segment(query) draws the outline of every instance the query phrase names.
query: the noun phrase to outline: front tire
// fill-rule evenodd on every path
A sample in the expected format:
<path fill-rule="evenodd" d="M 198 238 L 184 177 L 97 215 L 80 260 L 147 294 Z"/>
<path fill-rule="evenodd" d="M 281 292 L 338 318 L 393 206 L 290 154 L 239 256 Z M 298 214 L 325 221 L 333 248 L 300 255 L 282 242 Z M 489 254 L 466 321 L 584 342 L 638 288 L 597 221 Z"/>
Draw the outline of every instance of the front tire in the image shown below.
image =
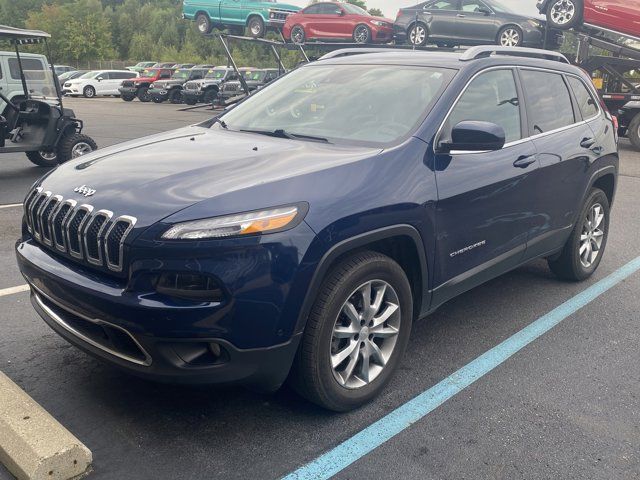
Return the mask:
<path fill-rule="evenodd" d="M 181 104 L 182 102 L 182 91 L 178 89 L 174 89 L 169 92 L 169 94 L 168 99 L 171 104 Z"/>
<path fill-rule="evenodd" d="M 522 46 L 524 38 L 522 29 L 516 26 L 505 26 L 499 33 L 497 39 L 497 44 L 506 47 L 518 47 Z"/>
<path fill-rule="evenodd" d="M 58 165 L 58 156 L 56 151 L 32 151 L 26 153 L 27 158 L 34 164 L 40 167 L 50 168 L 54 167 Z"/>
<path fill-rule="evenodd" d="M 67 161 L 87 154 L 97 150 L 98 147 L 95 141 L 89 136 L 77 133 L 74 133 L 69 135 L 64 136 L 61 140 L 58 147 L 58 162 L 61 164 Z"/>
<path fill-rule="evenodd" d="M 389 257 L 376 252 L 369 251 L 356 254 L 345 259 L 332 269 L 324 281 L 311 311 L 299 349 L 296 355 L 290 380 L 294 389 L 307 399 L 325 408 L 336 411 L 348 411 L 367 403 L 383 390 L 400 363 L 410 335 L 413 315 L 413 305 L 411 289 L 403 269 Z"/>
<path fill-rule="evenodd" d="M 369 27 L 365 25 L 357 25 L 353 33 L 353 39 L 355 43 L 360 44 L 365 44 L 370 43 L 372 39 L 372 35 L 371 31 Z"/>
<path fill-rule="evenodd" d="M 218 91 L 214 89 L 210 89 L 205 92 L 203 98 L 203 103 L 208 104 L 213 104 L 218 97 Z"/>
<path fill-rule="evenodd" d="M 198 13 L 195 18 L 195 21 L 198 32 L 204 35 L 209 34 L 212 30 L 212 24 L 207 14 L 203 13 Z"/>
<path fill-rule="evenodd" d="M 140 101 L 144 103 L 147 103 L 151 101 L 151 96 L 148 91 L 148 87 L 142 87 L 138 89 L 137 96 Z"/>
<path fill-rule="evenodd" d="M 547 8 L 547 20 L 550 27 L 563 30 L 567 30 L 578 26 L 582 21 L 584 8 L 584 4 L 583 0 L 552 0 L 552 2 Z"/>
<path fill-rule="evenodd" d="M 265 34 L 265 27 L 264 22 L 261 17 L 254 16 L 249 19 L 248 24 L 249 34 L 254 38 L 263 38 Z"/>
<path fill-rule="evenodd" d="M 157 96 L 152 96 L 152 100 L 153 102 L 158 104 L 163 103 L 165 99 Z"/>
<path fill-rule="evenodd" d="M 548 261 L 550 268 L 559 278 L 572 281 L 582 281 L 587 279 L 596 271 L 603 257 L 608 237 L 609 229 L 610 207 L 608 198 L 603 191 L 593 187 L 586 201 L 576 224 L 559 257 Z"/>
<path fill-rule="evenodd" d="M 300 45 L 304 44 L 306 40 L 306 34 L 303 27 L 299 25 L 297 25 L 292 28 L 291 33 L 291 39 L 292 43 Z"/>
<path fill-rule="evenodd" d="M 428 31 L 427 26 L 419 22 L 411 26 L 407 34 L 407 40 L 410 45 L 419 46 L 426 46 L 428 42 Z"/>
<path fill-rule="evenodd" d="M 86 98 L 94 98 L 96 95 L 96 91 L 94 87 L 90 86 L 86 86 L 83 90 L 83 96 Z"/>
<path fill-rule="evenodd" d="M 131 95 L 122 95 L 121 97 L 123 101 L 128 102 L 130 102 L 134 100 L 135 98 L 135 96 Z"/>

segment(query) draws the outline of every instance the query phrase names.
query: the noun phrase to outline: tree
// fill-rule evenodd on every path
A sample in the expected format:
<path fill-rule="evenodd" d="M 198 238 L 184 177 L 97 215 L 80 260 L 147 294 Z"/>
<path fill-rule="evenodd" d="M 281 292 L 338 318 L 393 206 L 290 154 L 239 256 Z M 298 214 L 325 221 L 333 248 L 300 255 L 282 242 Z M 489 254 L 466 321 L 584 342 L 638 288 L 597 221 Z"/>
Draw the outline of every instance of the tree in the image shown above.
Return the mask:
<path fill-rule="evenodd" d="M 373 16 L 380 17 L 384 17 L 384 15 L 381 9 L 376 8 L 372 8 L 368 10 L 369 14 L 370 14 Z"/>

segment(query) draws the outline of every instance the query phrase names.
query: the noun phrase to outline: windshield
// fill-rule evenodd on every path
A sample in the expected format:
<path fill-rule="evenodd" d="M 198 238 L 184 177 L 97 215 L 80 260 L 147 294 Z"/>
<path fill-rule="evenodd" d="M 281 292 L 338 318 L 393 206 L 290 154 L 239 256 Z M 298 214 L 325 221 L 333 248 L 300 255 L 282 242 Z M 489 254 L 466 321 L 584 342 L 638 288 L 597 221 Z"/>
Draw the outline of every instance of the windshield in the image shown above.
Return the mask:
<path fill-rule="evenodd" d="M 227 71 L 222 69 L 216 69 L 212 70 L 209 70 L 205 78 L 210 79 L 217 79 L 224 78 Z"/>
<path fill-rule="evenodd" d="M 81 79 L 86 79 L 93 78 L 96 76 L 101 72 L 98 71 L 90 71 L 84 74 L 79 77 Z"/>
<path fill-rule="evenodd" d="M 263 71 L 243 71 L 242 74 L 245 80 L 252 81 L 259 81 L 265 76 L 265 72 Z"/>
<path fill-rule="evenodd" d="M 156 76 L 157 72 L 158 71 L 152 70 L 145 70 L 139 74 L 141 75 L 139 76 L 146 78 L 152 78 Z"/>
<path fill-rule="evenodd" d="M 361 8 L 355 5 L 347 3 L 341 4 L 341 5 L 349 14 L 353 14 L 367 16 L 371 16 L 368 12 Z"/>
<path fill-rule="evenodd" d="M 499 13 L 507 13 L 514 14 L 513 10 L 498 2 L 492 0 L 492 1 L 488 2 L 492 9 Z"/>
<path fill-rule="evenodd" d="M 246 100 L 221 117 L 230 130 L 256 130 L 273 132 L 280 129 L 290 134 L 311 136 L 325 138 L 334 143 L 360 144 L 380 146 L 395 142 L 413 133 L 425 117 L 455 74 L 454 70 L 435 67 L 417 67 L 390 65 L 310 65 L 298 69 L 253 94 Z"/>
<path fill-rule="evenodd" d="M 54 100 L 58 98 L 53 75 L 50 68 L 39 58 L 29 58 L 21 57 L 21 62 L 15 57 L 8 59 L 9 67 L 9 74 L 12 80 L 16 81 L 16 86 L 21 79 L 20 70 L 20 63 L 21 63 L 29 94 L 29 98 L 50 100 Z M 23 90 L 22 85 L 19 86 L 20 90 Z"/>
<path fill-rule="evenodd" d="M 173 79 L 188 79 L 191 71 L 187 69 L 181 69 L 174 72 L 171 77 Z"/>

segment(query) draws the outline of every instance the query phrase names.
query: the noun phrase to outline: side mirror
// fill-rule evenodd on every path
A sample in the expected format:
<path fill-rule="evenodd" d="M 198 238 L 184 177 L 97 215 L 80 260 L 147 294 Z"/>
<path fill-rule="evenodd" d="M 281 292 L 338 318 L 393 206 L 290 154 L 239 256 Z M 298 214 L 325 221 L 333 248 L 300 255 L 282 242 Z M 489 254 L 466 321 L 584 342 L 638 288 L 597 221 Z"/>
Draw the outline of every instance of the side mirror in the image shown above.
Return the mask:
<path fill-rule="evenodd" d="M 338 14 L 340 17 L 341 15 L 341 17 L 346 15 L 346 12 L 344 10 L 340 10 Z"/>
<path fill-rule="evenodd" d="M 484 14 L 486 16 L 492 15 L 490 14 L 493 13 L 489 10 L 485 8 L 480 8 L 479 7 L 478 12 Z"/>
<path fill-rule="evenodd" d="M 100 76 L 95 79 L 99 82 L 101 82 L 103 79 L 103 77 Z"/>
<path fill-rule="evenodd" d="M 504 146 L 506 142 L 506 134 L 503 127 L 493 123 L 478 121 L 463 121 L 456 125 L 452 130 L 450 142 L 440 142 L 439 149 L 441 153 L 449 153 L 453 151 L 470 152 L 480 152 L 501 150 Z"/>

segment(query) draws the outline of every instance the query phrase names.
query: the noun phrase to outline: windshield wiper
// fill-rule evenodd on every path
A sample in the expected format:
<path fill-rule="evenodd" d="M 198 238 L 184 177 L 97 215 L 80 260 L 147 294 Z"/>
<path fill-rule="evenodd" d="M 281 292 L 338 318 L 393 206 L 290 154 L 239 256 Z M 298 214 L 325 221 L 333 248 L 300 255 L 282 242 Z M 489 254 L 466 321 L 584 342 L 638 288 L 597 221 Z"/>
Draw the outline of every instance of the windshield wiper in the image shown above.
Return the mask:
<path fill-rule="evenodd" d="M 214 117 L 211 121 L 214 122 L 211 124 L 219 123 L 223 129 L 228 129 L 226 122 L 218 117 Z"/>
<path fill-rule="evenodd" d="M 325 143 L 330 143 L 328 139 L 323 137 L 315 136 L 293 133 L 288 132 L 283 129 L 269 130 L 262 130 L 244 129 L 240 129 L 241 132 L 253 133 L 280 138 L 284 138 L 296 140 L 299 139 L 303 140 L 307 140 Z"/>

